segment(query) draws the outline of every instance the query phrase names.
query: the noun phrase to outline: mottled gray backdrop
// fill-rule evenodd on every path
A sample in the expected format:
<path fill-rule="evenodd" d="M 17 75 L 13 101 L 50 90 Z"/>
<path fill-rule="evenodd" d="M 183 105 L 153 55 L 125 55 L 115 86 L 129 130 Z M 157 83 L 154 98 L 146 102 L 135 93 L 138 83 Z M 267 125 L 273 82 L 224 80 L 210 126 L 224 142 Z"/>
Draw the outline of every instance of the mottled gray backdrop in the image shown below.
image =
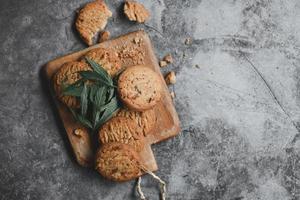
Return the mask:
<path fill-rule="evenodd" d="M 152 17 L 148 24 L 157 30 L 132 23 L 126 20 L 121 12 L 122 0 L 106 1 L 113 12 L 113 17 L 107 27 L 114 37 L 143 27 L 150 35 L 158 58 L 170 52 L 175 57 L 175 63 L 162 71 L 176 70 L 178 81 L 175 86 L 170 87 L 176 94 L 175 104 L 182 124 L 182 133 L 177 137 L 152 147 L 160 169 L 157 173 L 168 183 L 168 199 L 183 200 L 197 199 L 206 200 L 300 200 L 300 77 L 300 0 L 143 0 L 144 5 L 151 10 Z M 74 200 L 78 199 L 82 200 L 138 199 L 133 189 L 134 182 L 118 184 L 107 181 L 95 172 L 78 166 L 71 154 L 69 145 L 40 76 L 40 70 L 45 63 L 57 57 L 85 48 L 74 29 L 75 11 L 88 1 L 85 0 L 0 0 L 0 189 L 0 200 L 7 200 Z M 150 199 L 157 199 L 157 184 L 147 175 L 142 182 L 146 196 Z M 191 38 L 191 44 L 184 44 L 185 38 Z"/>

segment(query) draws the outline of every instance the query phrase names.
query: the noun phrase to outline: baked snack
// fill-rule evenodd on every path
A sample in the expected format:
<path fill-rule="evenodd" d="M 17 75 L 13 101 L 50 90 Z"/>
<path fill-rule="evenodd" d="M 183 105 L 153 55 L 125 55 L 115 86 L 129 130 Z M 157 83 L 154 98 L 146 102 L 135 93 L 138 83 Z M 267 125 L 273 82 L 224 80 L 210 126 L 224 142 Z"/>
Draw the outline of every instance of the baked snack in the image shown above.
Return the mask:
<path fill-rule="evenodd" d="M 86 4 L 79 12 L 75 25 L 82 38 L 88 45 L 92 45 L 93 43 L 93 38 L 96 34 L 97 32 L 102 31 L 105 27 L 107 23 L 108 18 L 112 16 L 112 13 L 107 6 L 103 0 L 96 0 L 94 1 Z"/>
<path fill-rule="evenodd" d="M 111 50 L 103 48 L 98 48 L 90 51 L 84 56 L 85 57 L 89 58 L 94 61 L 100 65 L 112 76 L 113 76 L 122 68 L 120 60 L 118 57 L 117 53 Z M 84 58 L 82 59 L 85 60 Z"/>
<path fill-rule="evenodd" d="M 147 110 L 143 112 L 135 111 L 126 109 L 122 109 L 117 113 L 116 117 L 117 116 L 125 117 L 135 122 L 136 124 L 141 130 L 144 136 L 148 136 L 147 135 L 154 127 L 156 123 L 156 118 L 155 111 L 152 109 Z"/>
<path fill-rule="evenodd" d="M 141 65 L 129 67 L 120 75 L 118 82 L 118 89 L 119 95 L 124 104 L 129 108 L 138 111 L 142 111 L 147 110 L 155 106 L 157 102 L 159 102 L 161 98 L 162 86 L 161 79 L 159 75 L 151 69 Z"/>
<path fill-rule="evenodd" d="M 135 1 L 126 1 L 124 5 L 124 12 L 127 17 L 130 21 L 136 21 L 140 23 L 144 23 L 150 16 L 150 14 L 148 10 L 141 4 Z"/>
<path fill-rule="evenodd" d="M 168 73 L 165 77 L 165 81 L 168 85 L 173 84 L 177 83 L 176 82 L 176 76 L 174 71 L 172 71 Z"/>
<path fill-rule="evenodd" d="M 110 32 L 108 31 L 104 31 L 100 33 L 99 37 L 98 42 L 101 43 L 105 41 L 109 40 L 110 36 Z"/>
<path fill-rule="evenodd" d="M 72 108 L 77 108 L 81 105 L 79 101 L 76 97 L 72 96 L 67 96 L 62 94 L 63 88 L 75 82 L 80 79 L 80 74 L 77 72 L 82 71 L 86 71 L 90 70 L 89 66 L 86 63 L 82 62 L 78 62 L 74 61 L 76 62 L 68 62 L 62 65 L 62 66 L 56 73 L 53 78 L 53 83 L 55 92 L 59 100 L 69 107 Z"/>
<path fill-rule="evenodd" d="M 144 143 L 141 130 L 135 123 L 135 122 L 125 117 L 114 117 L 104 124 L 99 131 L 99 139 L 100 143 L 104 144 L 108 143 L 117 142 L 127 144 L 133 147 L 134 150 L 138 152 L 141 151 L 144 146 Z"/>
<path fill-rule="evenodd" d="M 138 177 L 141 172 L 140 167 L 140 161 L 138 154 L 128 145 L 120 143 L 109 143 L 101 146 L 96 155 L 96 164 L 95 168 L 101 175 L 111 180 L 116 181 L 127 181 L 132 179 Z"/>

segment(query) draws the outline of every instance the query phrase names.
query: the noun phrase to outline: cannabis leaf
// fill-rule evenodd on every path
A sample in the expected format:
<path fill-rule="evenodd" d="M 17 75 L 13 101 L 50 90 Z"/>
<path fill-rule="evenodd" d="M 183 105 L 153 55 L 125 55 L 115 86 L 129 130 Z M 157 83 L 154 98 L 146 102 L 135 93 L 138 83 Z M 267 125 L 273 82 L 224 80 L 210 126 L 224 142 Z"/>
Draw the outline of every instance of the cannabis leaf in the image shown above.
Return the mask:
<path fill-rule="evenodd" d="M 121 106 L 117 97 L 116 92 L 116 83 L 107 72 L 104 68 L 94 61 L 88 58 L 85 58 L 87 62 L 91 67 L 92 71 L 82 71 L 78 72 L 81 78 L 73 84 L 67 85 L 63 87 L 63 95 L 76 97 L 80 102 L 80 109 L 69 109 L 75 119 L 86 127 L 91 129 L 95 131 L 100 128 L 100 126 L 111 118 L 114 114 Z"/>

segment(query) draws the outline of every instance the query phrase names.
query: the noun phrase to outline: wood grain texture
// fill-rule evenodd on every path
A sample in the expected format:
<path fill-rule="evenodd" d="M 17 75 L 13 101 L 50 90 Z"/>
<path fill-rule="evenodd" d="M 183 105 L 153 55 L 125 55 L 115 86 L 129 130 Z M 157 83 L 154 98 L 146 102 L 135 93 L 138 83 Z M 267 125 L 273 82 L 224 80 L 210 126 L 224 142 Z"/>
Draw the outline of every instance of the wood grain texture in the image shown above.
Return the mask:
<path fill-rule="evenodd" d="M 56 71 L 66 62 L 78 60 L 80 58 L 86 53 L 92 49 L 102 47 L 116 51 L 122 62 L 123 67 L 126 67 L 139 64 L 144 64 L 148 66 L 158 73 L 163 81 L 163 98 L 154 108 L 157 118 L 156 126 L 146 138 L 146 144 L 144 148 L 140 153 L 142 164 L 151 171 L 154 171 L 158 169 L 153 153 L 151 149 L 151 144 L 157 143 L 177 135 L 179 133 L 180 129 L 178 116 L 174 107 L 168 88 L 163 79 L 163 75 L 161 74 L 157 59 L 152 48 L 151 42 L 147 34 L 143 31 L 136 31 L 112 40 L 106 41 L 78 52 L 67 55 L 49 62 L 45 67 L 45 72 L 48 79 L 49 85 L 52 89 L 52 78 Z M 51 90 L 58 109 L 59 113 L 75 155 L 77 162 L 83 166 L 92 166 L 94 161 L 94 155 L 95 149 L 92 140 L 88 131 L 84 131 L 83 135 L 79 137 L 74 134 L 74 129 L 81 127 L 83 127 L 75 121 L 65 106 L 58 101 L 55 97 L 53 90 Z"/>

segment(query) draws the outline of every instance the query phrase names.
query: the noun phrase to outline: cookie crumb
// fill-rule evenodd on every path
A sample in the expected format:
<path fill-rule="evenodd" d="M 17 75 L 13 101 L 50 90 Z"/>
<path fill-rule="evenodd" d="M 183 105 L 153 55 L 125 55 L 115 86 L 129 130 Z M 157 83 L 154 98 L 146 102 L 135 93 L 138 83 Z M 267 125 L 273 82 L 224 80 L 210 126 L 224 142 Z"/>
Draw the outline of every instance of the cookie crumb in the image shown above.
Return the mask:
<path fill-rule="evenodd" d="M 162 60 L 159 62 L 160 67 L 164 67 L 168 65 L 168 63 L 166 61 Z"/>
<path fill-rule="evenodd" d="M 166 76 L 165 79 L 165 80 L 168 85 L 173 84 L 177 83 L 176 82 L 176 76 L 174 71 L 169 72 Z"/>
<path fill-rule="evenodd" d="M 124 7 L 124 12 L 127 17 L 130 21 L 136 21 L 140 23 L 144 23 L 150 16 L 150 12 L 141 4 L 135 1 L 126 1 Z"/>
<path fill-rule="evenodd" d="M 98 42 L 100 43 L 105 41 L 108 40 L 109 40 L 110 36 L 110 32 L 108 31 L 104 31 L 100 33 L 99 40 Z"/>
<path fill-rule="evenodd" d="M 82 129 L 78 128 L 76 129 L 75 129 L 73 133 L 75 133 L 73 134 L 80 138 L 82 137 L 83 131 Z"/>
<path fill-rule="evenodd" d="M 173 100 L 175 98 L 175 94 L 174 91 L 172 91 L 171 90 L 170 95 Z"/>
<path fill-rule="evenodd" d="M 186 38 L 185 40 L 185 44 L 188 45 L 190 45 L 192 43 L 192 39 L 190 38 Z"/>
<path fill-rule="evenodd" d="M 168 54 L 162 59 L 168 63 L 168 64 L 173 63 L 173 59 L 171 54 Z"/>

